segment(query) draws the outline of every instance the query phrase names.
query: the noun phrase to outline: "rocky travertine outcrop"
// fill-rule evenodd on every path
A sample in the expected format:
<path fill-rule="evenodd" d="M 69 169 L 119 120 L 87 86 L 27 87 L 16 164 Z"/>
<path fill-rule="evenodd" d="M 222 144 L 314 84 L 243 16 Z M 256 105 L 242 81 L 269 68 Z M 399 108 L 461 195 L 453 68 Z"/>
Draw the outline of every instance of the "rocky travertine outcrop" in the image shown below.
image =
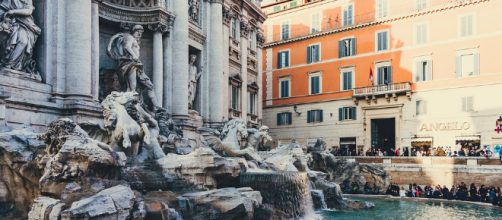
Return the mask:
<path fill-rule="evenodd" d="M 27 129 L 22 129 L 0 133 L 0 216 L 4 216 L 9 218 L 15 216 L 25 216 L 29 210 L 32 202 L 39 193 L 38 180 L 42 174 L 43 168 L 38 165 L 36 158 L 43 154 L 45 149 L 45 144 L 41 141 L 37 139 L 37 134 Z"/>
<path fill-rule="evenodd" d="M 358 184 L 360 190 L 364 189 L 364 185 L 368 182 L 373 186 L 382 190 L 386 189 L 390 183 L 390 176 L 386 172 L 381 165 L 359 164 L 355 162 L 349 162 L 345 160 L 338 160 L 332 154 L 325 152 L 312 152 L 312 160 L 310 165 L 311 169 L 323 172 L 327 174 L 326 180 L 340 184 L 345 181 L 352 184 L 354 182 Z"/>
<path fill-rule="evenodd" d="M 95 195 L 72 203 L 70 208 L 61 212 L 61 219 L 83 219 L 96 218 L 98 217 L 102 219 L 125 219 L 129 218 L 135 203 L 135 196 L 133 191 L 128 186 L 119 185 L 103 190 Z"/>
<path fill-rule="evenodd" d="M 31 220 L 49 219 L 50 220 L 58 220 L 61 212 L 65 204 L 59 200 L 48 197 L 41 196 L 43 197 L 40 197 L 36 198 L 28 215 L 28 219 Z"/>
<path fill-rule="evenodd" d="M 247 161 L 243 158 L 231 158 L 219 156 L 211 148 L 199 148 L 187 155 L 168 154 L 167 156 L 157 161 L 159 165 L 162 169 L 164 174 L 172 175 L 183 179 L 200 189 L 212 189 L 224 187 L 234 183 L 238 184 L 238 178 L 241 172 L 241 167 L 247 167 Z"/>
<path fill-rule="evenodd" d="M 215 190 L 183 194 L 178 200 L 179 205 L 178 210 L 181 211 L 186 219 L 203 220 L 216 220 L 243 219 L 241 220 L 249 219 L 253 219 L 255 210 L 259 208 L 262 203 L 262 198 L 261 193 L 250 188 L 224 188 Z"/>

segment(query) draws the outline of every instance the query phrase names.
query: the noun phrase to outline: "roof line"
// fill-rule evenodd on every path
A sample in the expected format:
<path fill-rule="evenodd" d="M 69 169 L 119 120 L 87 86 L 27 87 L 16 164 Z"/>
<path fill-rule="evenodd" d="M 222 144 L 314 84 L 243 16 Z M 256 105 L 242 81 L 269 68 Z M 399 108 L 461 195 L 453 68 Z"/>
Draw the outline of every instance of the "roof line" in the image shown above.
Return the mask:
<path fill-rule="evenodd" d="M 444 7 L 422 11 L 417 12 L 401 16 L 394 17 L 383 20 L 370 22 L 342 28 L 331 30 L 326 31 L 294 38 L 286 40 L 278 41 L 264 44 L 263 48 L 267 48 L 271 47 L 290 43 L 304 40 L 312 38 L 320 37 L 328 35 L 352 30 L 380 24 L 394 21 L 401 20 L 412 17 L 420 16 L 433 13 L 452 9 L 476 4 L 491 1 L 489 0 L 472 0 L 465 2 L 458 2 L 450 3 L 450 5 Z"/>

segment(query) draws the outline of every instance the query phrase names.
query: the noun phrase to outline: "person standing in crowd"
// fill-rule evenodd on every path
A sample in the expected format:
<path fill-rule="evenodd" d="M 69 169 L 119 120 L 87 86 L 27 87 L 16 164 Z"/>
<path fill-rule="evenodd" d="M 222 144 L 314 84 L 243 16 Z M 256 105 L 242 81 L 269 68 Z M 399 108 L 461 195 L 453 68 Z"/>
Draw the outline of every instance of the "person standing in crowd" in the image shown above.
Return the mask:
<path fill-rule="evenodd" d="M 397 148 L 395 152 L 395 156 L 400 156 L 400 148 Z"/>

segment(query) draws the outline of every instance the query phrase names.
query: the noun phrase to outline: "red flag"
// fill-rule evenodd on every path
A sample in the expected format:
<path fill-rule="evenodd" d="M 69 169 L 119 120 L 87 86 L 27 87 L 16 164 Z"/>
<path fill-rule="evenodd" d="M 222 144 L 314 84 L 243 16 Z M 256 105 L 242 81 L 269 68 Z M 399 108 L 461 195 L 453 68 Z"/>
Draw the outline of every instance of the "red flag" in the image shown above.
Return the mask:
<path fill-rule="evenodd" d="M 370 69 L 369 78 L 371 85 L 373 85 L 373 72 L 371 66 Z"/>

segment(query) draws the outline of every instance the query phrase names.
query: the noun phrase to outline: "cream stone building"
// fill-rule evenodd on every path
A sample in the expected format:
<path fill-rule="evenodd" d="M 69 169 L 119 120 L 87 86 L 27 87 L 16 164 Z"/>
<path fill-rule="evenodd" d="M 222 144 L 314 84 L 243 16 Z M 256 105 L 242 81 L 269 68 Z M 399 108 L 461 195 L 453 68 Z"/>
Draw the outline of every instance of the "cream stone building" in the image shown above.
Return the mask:
<path fill-rule="evenodd" d="M 502 1 L 479 0 L 461 1 L 435 0 L 427 1 L 405 1 L 381 0 L 369 2 L 362 0 L 338 1 L 323 0 L 319 1 L 269 1 L 261 6 L 269 15 L 264 27 L 267 38 L 264 49 L 264 123 L 270 126 L 276 146 L 295 140 L 303 144 L 312 145 L 318 137 L 324 139 L 330 147 L 354 154 L 367 151 L 373 147 L 387 149 L 421 147 L 493 146 L 502 145 L 502 134 L 497 124 L 502 113 L 502 103 L 497 100 L 498 91 L 502 90 L 502 68 L 497 60 L 502 49 L 502 26 L 495 21 L 502 6 Z"/>
<path fill-rule="evenodd" d="M 102 116 L 100 100 L 112 91 L 117 81 L 109 73 L 117 67 L 117 61 L 111 59 L 107 51 L 111 37 L 121 32 L 128 33 L 134 25 L 141 25 L 143 30 L 139 45 L 140 51 L 139 60 L 145 73 L 153 84 L 153 88 L 159 107 L 165 108 L 172 117 L 186 128 L 194 128 L 202 123 L 208 126 L 218 127 L 228 120 L 235 117 L 245 119 L 251 126 L 257 126 L 261 121 L 261 68 L 261 48 L 264 42 L 261 26 L 266 16 L 261 12 L 259 0 L 74 0 L 68 1 L 36 0 L 28 8 L 33 9 L 33 21 L 42 30 L 35 44 L 33 55 L 41 79 L 7 68 L 1 69 L 0 92 L 0 120 L 14 127 L 26 124 L 36 127 L 44 127 L 50 122 L 63 116 L 70 117 L 78 122 L 99 120 Z M 189 97 L 188 90 L 190 69 L 194 69 L 201 74 L 196 86 L 193 109 L 189 109 Z M 196 55 L 195 68 L 190 68 L 189 59 L 191 55 Z"/>

